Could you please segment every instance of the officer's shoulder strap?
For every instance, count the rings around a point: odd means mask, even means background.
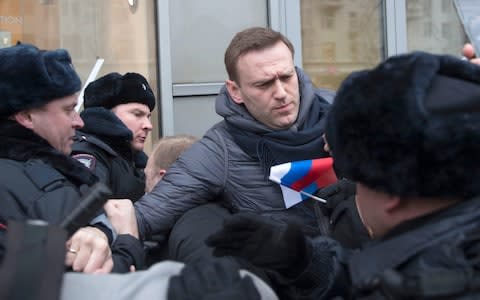
[[[26,175],[40,190],[48,191],[56,188],[58,184],[63,182],[67,179],[65,176],[53,167],[45,163],[40,160],[30,160],[25,163],[24,171]]]

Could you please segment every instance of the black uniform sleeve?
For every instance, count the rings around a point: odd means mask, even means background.
[[[309,241],[312,247],[312,256],[307,266],[299,276],[291,281],[291,284],[296,290],[295,294],[301,299],[337,299],[336,297],[343,299],[350,299],[351,293],[351,287],[347,265],[348,258],[351,252],[350,250],[342,248],[338,242],[327,237],[321,236]]]
[[[145,254],[144,250],[143,245],[140,241],[131,235],[127,234],[118,235],[115,241],[112,246],[112,257],[114,264],[112,271],[114,273],[125,273],[130,271],[130,266],[135,266],[135,269],[138,270],[143,269],[145,264]]]

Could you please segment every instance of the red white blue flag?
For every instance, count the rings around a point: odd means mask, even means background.
[[[317,159],[291,162],[278,165],[271,167],[269,179],[274,182],[280,184],[282,191],[286,208],[288,208],[309,198],[313,198],[320,201],[325,202],[325,200],[314,196],[312,194],[321,188],[330,185],[337,181],[337,178],[333,169],[333,159],[329,157]]]

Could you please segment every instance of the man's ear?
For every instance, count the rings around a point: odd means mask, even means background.
[[[158,179],[159,177],[160,179],[164,177],[163,176],[166,174],[166,170],[164,169],[159,169],[157,172]]]
[[[241,97],[240,89],[236,82],[231,80],[226,80],[226,85],[228,92],[230,95],[233,101],[237,104],[242,104],[243,102],[242,95]]]
[[[25,127],[29,129],[33,129],[33,123],[31,113],[29,110],[23,110],[25,111],[18,112],[15,114],[14,114],[13,118],[20,124]]]

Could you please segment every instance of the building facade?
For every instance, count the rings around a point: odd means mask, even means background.
[[[157,93],[158,105],[153,115],[154,130],[146,150],[162,135],[183,134],[200,136],[219,119],[214,110],[214,99],[226,77],[223,62],[224,50],[235,33],[249,26],[268,26],[285,34],[295,45],[295,63],[306,70],[316,85],[335,90],[343,79],[352,71],[371,67],[391,55],[417,50],[458,55],[466,39],[451,0],[195,0],[0,0],[0,47],[7,47],[19,41],[34,44],[44,49],[65,48],[71,53],[75,66],[85,84],[93,75],[100,76],[109,72],[137,72],[143,74]],[[92,72],[96,64],[100,67],[98,73]]]

